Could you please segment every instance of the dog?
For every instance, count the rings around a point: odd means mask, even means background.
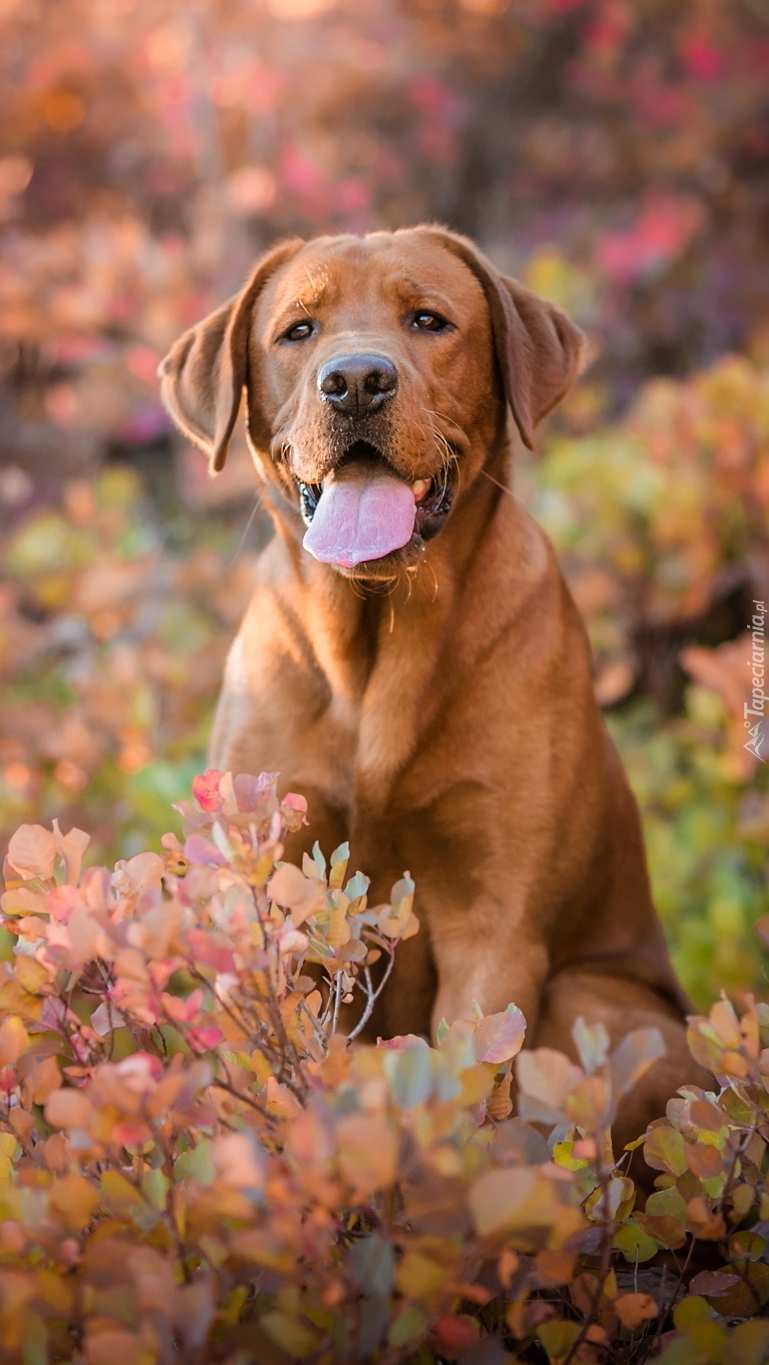
[[[653,907],[637,807],[594,697],[587,635],[545,535],[510,491],[511,433],[533,450],[535,427],[566,393],[581,369],[585,338],[567,315],[497,269],[468,239],[436,225],[281,243],[262,257],[240,293],[181,337],[160,366],[162,399],[178,428],[221,470],[244,395],[248,444],[275,523],[275,535],[260,555],[255,594],[230,653],[213,729],[209,761],[221,771],[279,771],[284,789],[301,792],[309,802],[310,833],[327,852],[349,839],[354,865],[368,873],[375,902],[407,868],[414,877],[421,932],[398,947],[394,972],[371,1018],[370,1036],[435,1032],[438,1023],[519,1005],[528,1022],[527,1042],[575,1053],[570,1031],[577,1017],[604,1024],[613,1043],[635,1028],[658,1027],[667,1049],[624,1102],[614,1137],[619,1148],[662,1114],[668,1097],[698,1072],[686,1051],[683,996]]]

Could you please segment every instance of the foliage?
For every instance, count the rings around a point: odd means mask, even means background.
[[[393,962],[399,941],[418,931],[408,877],[394,886],[390,905],[369,907],[366,877],[348,874],[346,845],[325,860],[317,846],[301,870],[283,858],[284,843],[306,820],[302,798],[277,799],[275,776],[247,777],[209,771],[192,782],[196,802],[181,802],[185,837],[163,836],[163,855],[147,850],[108,869],[82,866],[88,835],[23,824],[10,840],[2,905],[15,948],[0,977],[0,1360],[132,1363],[202,1361],[521,1361],[535,1342],[544,1361],[646,1360],[663,1343],[665,1361],[761,1362],[769,1346],[769,1323],[750,1320],[769,1298],[769,1196],[764,1179],[769,1125],[769,1006],[751,1007],[740,1021],[725,1000],[690,1025],[691,1052],[719,1077],[714,1093],[684,1088],[642,1143],[658,1187],[639,1210],[626,1152],[615,1166],[608,1135],[618,1102],[663,1050],[654,1028],[631,1034],[611,1053],[603,1026],[574,1025],[577,1064],[548,1048],[520,1052],[526,1025],[518,1009],[441,1026],[436,1048],[413,1036],[350,1048]],[[724,1268],[699,1273],[678,1302],[696,1241],[715,1245]],[[638,1266],[666,1248],[676,1273],[640,1289]],[[511,1060],[516,1056],[519,1117],[510,1118]]]
[[[764,967],[750,929],[768,909],[769,790],[766,765],[746,752],[741,709],[751,683],[743,628],[768,557],[766,539],[768,444],[766,372],[733,357],[685,382],[654,381],[625,420],[579,439],[552,434],[545,460],[518,470],[518,487],[555,544],[590,633],[596,660],[596,685],[641,805],[655,895],[683,982],[703,1009],[726,987],[733,994],[765,990]],[[253,541],[214,518],[177,508],[162,518],[136,474],[115,464],[90,481],[70,481],[59,507],[42,502],[17,519],[0,546],[3,708],[0,718],[0,823],[7,832],[19,821],[60,819],[89,828],[98,858],[129,856],[163,833],[167,803],[179,798],[204,759],[206,734],[227,646],[249,597],[254,572]],[[739,639],[712,648],[707,626],[727,612]],[[671,704],[681,695],[681,712],[664,718],[637,694],[651,690]]]
[[[146,0],[4,0],[0,5],[0,529],[1,825],[11,838],[0,971],[0,1359],[148,1365],[155,1361],[446,1361],[665,1361],[669,1365],[756,1365],[768,1355],[767,1146],[769,1010],[748,995],[766,988],[750,925],[767,941],[769,786],[765,767],[745,752],[740,710],[748,683],[745,630],[751,599],[769,597],[766,218],[769,33],[763,0],[630,4],[617,0],[228,0],[228,4]],[[197,777],[183,842],[170,835],[148,853],[199,767],[226,646],[248,597],[254,565],[240,527],[198,518],[189,505],[207,501],[201,466],[171,436],[156,397],[156,362],[180,331],[239,285],[253,257],[277,235],[397,225],[434,217],[476,236],[498,261],[574,314],[589,333],[593,366],[551,425],[545,461],[524,470],[522,492],[555,541],[595,646],[597,686],[642,806],[656,899],[684,982],[705,1009],[724,985],[741,1001],[742,1019],[724,999],[690,1025],[692,1052],[719,1077],[713,1095],[685,1090],[651,1129],[642,1148],[659,1186],[642,1209],[628,1171],[638,1154],[613,1165],[606,1134],[619,1094],[656,1053],[653,1032],[608,1054],[600,1029],[575,1028],[575,1062],[541,1050],[517,1056],[518,1118],[509,1118],[511,1069],[525,1026],[517,1011],[452,1026],[434,1049],[413,1038],[347,1048],[400,938],[415,930],[409,882],[394,887],[391,907],[367,907],[363,877],[347,877],[345,849],[296,869],[281,855],[304,811],[264,778]],[[81,866],[80,823],[115,871]],[[169,512],[165,463],[172,448],[184,511]],[[249,485],[233,460],[218,487],[244,498]],[[143,458],[149,488],[114,455]],[[693,1272],[709,1247],[716,1267]],[[663,1250],[664,1274],[646,1263]]]
[[[684,982],[703,1008],[724,984],[735,993],[765,988],[749,927],[767,908],[767,771],[743,750],[737,714],[748,676],[741,638],[751,597],[767,598],[767,288],[765,219],[769,154],[765,96],[769,43],[765,0],[630,4],[623,0],[275,0],[177,1],[2,0],[0,14],[0,523],[3,584],[0,590],[0,822],[6,835],[18,821],[61,819],[89,828],[99,858],[132,855],[161,833],[166,809],[200,767],[224,650],[247,597],[253,560],[230,525],[204,524],[189,506],[228,495],[251,508],[252,470],[233,459],[207,494],[203,465],[173,437],[157,399],[156,363],[179,332],[240,284],[255,255],[282,233],[371,229],[435,217],[476,236],[499,263],[569,310],[588,331],[592,366],[551,423],[542,460],[520,488],[557,543],[597,653],[597,684],[641,801],[657,898]],[[103,462],[117,456],[143,462],[150,486]],[[169,452],[177,482],[169,496]]]
[[[220,682],[226,648],[249,598],[254,558],[242,552],[232,564],[234,545],[217,526],[196,525],[194,544],[188,544],[194,527],[188,518],[161,528],[138,477],[125,467],[111,467],[91,482],[70,482],[61,508],[40,507],[18,522],[3,546],[0,653],[5,705],[0,720],[0,814],[6,831],[26,816],[50,820],[59,810],[69,822],[86,822],[100,851],[127,854],[143,849],[148,831],[160,834],[169,801],[182,796],[203,757],[207,721]]]
[[[238,286],[256,252],[281,233],[362,230],[435,218],[477,236],[499,260],[577,314],[601,352],[593,401],[616,408],[649,373],[685,373],[736,347],[766,356],[765,207],[769,150],[765,98],[769,59],[769,29],[763,0],[668,5],[653,0],[379,0],[364,7],[349,0],[231,0],[227,5],[151,0],[57,0],[4,0],[0,15],[0,361],[16,400],[18,423],[8,434],[11,459],[34,462],[48,478],[63,449],[81,461],[89,444],[138,446],[168,431],[153,381],[157,361],[182,329]]]
[[[672,942],[677,969],[700,1005],[709,1002],[723,985],[730,991],[763,986],[749,927],[767,908],[767,838],[769,834],[769,788],[765,760],[746,751],[743,706],[750,696],[750,626],[753,598],[769,599],[769,375],[732,355],[684,383],[656,379],[643,388],[625,420],[573,438],[552,437],[545,460],[526,471],[530,509],[550,534],[588,627],[596,661],[596,691],[603,704],[614,707],[643,691],[666,710],[679,707],[682,712],[662,725],[648,704],[612,712],[611,723],[642,808],[656,901]],[[731,634],[738,637],[712,649],[711,644]]]

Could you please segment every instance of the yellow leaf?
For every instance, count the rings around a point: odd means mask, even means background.
[[[16,980],[26,993],[36,996],[49,979],[49,974],[46,968],[34,959],[28,956],[18,956],[15,963],[14,973]]]
[[[278,1311],[272,1311],[263,1315],[259,1320],[260,1327],[293,1359],[301,1359],[307,1356],[316,1348],[317,1342],[316,1335],[308,1327]]]
[[[82,1175],[73,1173],[56,1178],[49,1192],[49,1204],[61,1214],[68,1229],[79,1232],[87,1226],[95,1209],[99,1202],[99,1193],[96,1187]]]
[[[497,1082],[487,1104],[487,1113],[489,1118],[497,1122],[501,1122],[508,1117],[512,1109],[511,1087],[512,1079],[512,1072],[507,1068],[503,1075]]]
[[[18,1146],[16,1138],[14,1134],[0,1133],[0,1179],[4,1180],[8,1179],[12,1172],[14,1154],[18,1152]]]
[[[0,1027],[0,1066],[14,1065],[29,1045],[29,1037],[22,1021],[16,1016],[12,1015],[5,1019]]]
[[[141,1197],[139,1193],[125,1176],[116,1171],[108,1170],[101,1175],[101,1187],[102,1199],[117,1212],[121,1213],[139,1202]]]
[[[39,893],[32,891],[23,885],[19,885],[7,890],[0,898],[0,905],[7,916],[19,916],[33,914],[47,914],[48,907],[46,897]]]
[[[406,1297],[428,1303],[440,1296],[451,1273],[451,1267],[439,1264],[431,1258],[420,1254],[416,1251],[407,1251],[398,1268],[397,1277],[397,1286]]]
[[[47,1057],[37,1063],[24,1081],[24,1091],[25,1097],[38,1104],[45,1104],[49,1096],[61,1086],[61,1075],[58,1065],[53,1057]]]

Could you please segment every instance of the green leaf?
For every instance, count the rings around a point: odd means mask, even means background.
[[[653,1192],[646,1201],[645,1214],[656,1217],[670,1216],[684,1223],[686,1222],[687,1212],[685,1201],[674,1185],[669,1188]]]
[[[675,1308],[673,1312],[674,1324],[679,1331],[685,1331],[688,1326],[696,1322],[713,1320],[713,1313],[706,1299],[700,1296],[687,1296]]]
[[[347,1271],[352,1281],[365,1295],[384,1299],[389,1298],[393,1288],[395,1275],[395,1258],[392,1243],[374,1233],[356,1242],[350,1247],[346,1260]]]
[[[561,1360],[568,1352],[579,1332],[580,1328],[578,1323],[568,1320],[550,1319],[537,1328],[536,1335],[552,1360]]]
[[[766,1248],[766,1243],[764,1238],[756,1232],[748,1230],[742,1230],[732,1236],[729,1243],[730,1256],[736,1260],[757,1260],[761,1258]]]
[[[174,1163],[174,1177],[176,1181],[189,1180],[204,1187],[212,1183],[215,1177],[216,1173],[211,1156],[211,1142],[207,1140],[202,1140],[191,1150],[181,1153]]]
[[[170,1184],[168,1178],[161,1169],[156,1168],[144,1173],[142,1177],[142,1189],[146,1196],[157,1209],[163,1211],[166,1206],[166,1200]]]
[[[348,898],[351,904],[355,901],[363,897],[367,894],[369,887],[369,879],[362,873],[358,871],[349,879],[344,889],[345,894]]]
[[[621,1251],[626,1261],[633,1264],[637,1261],[641,1263],[649,1260],[656,1255],[659,1249],[659,1244],[631,1218],[616,1231],[613,1245],[617,1250]]]
[[[722,1365],[763,1365],[769,1350],[769,1321],[755,1319],[738,1325],[730,1334],[722,1352]]]
[[[303,1359],[316,1349],[318,1342],[317,1334],[299,1322],[274,1309],[259,1318],[260,1327],[293,1359]]]
[[[388,1333],[388,1340],[394,1347],[402,1347],[415,1344],[427,1329],[427,1319],[423,1310],[415,1306],[408,1306],[393,1320]]]
[[[415,1043],[402,1051],[388,1051],[385,1061],[385,1073],[390,1082],[394,1101],[402,1109],[411,1109],[423,1103],[428,1099],[433,1087],[433,1068],[431,1050],[421,1043]]]
[[[643,1146],[646,1163],[654,1169],[666,1171],[675,1175],[682,1175],[687,1169],[686,1144],[681,1134],[670,1126],[664,1125],[650,1131]]]
[[[679,1337],[668,1344],[663,1352],[655,1361],[655,1365],[710,1365],[708,1354],[692,1341],[684,1337]]]

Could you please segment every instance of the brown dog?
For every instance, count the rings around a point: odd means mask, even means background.
[[[382,900],[406,867],[415,878],[422,932],[402,945],[372,1025],[374,1033],[429,1032],[440,1018],[468,1017],[475,1000],[487,1014],[516,1001],[528,1020],[528,1040],[571,1050],[570,1029],[577,1015],[605,1022],[613,1041],[635,1028],[655,1024],[664,1036],[668,1056],[653,1067],[622,1112],[617,1141],[637,1135],[692,1072],[681,1020],[685,1006],[651,901],[636,805],[594,699],[587,637],[546,538],[511,493],[507,408],[528,447],[537,423],[564,395],[578,372],[584,338],[565,314],[498,272],[469,241],[437,227],[283,243],[262,259],[241,293],[178,340],[161,367],[163,399],[177,424],[221,468],[245,389],[249,443],[278,531],[260,558],[258,587],[230,655],[211,745],[211,762],[222,771],[279,770],[284,788],[304,792],[310,806],[311,834],[327,852],[349,837],[354,865],[372,877],[372,896]]]

